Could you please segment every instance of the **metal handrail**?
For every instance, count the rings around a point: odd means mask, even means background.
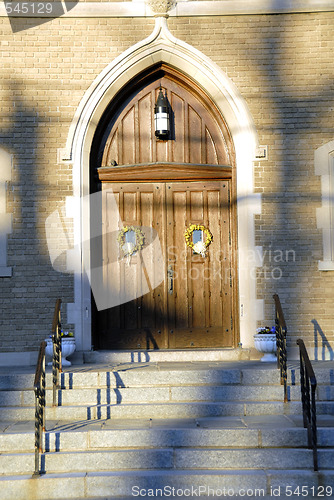
[[[316,378],[303,340],[299,338],[296,343],[299,347],[300,359],[300,373],[301,395],[303,411],[303,420],[304,428],[306,428],[308,433],[308,447],[313,450],[313,457],[314,471],[318,471],[317,442],[317,435],[316,408],[315,395],[317,384]]]
[[[275,304],[275,327],[276,331],[277,353],[277,363],[280,370],[280,375],[281,385],[284,385],[284,400],[285,404],[288,400],[287,391],[287,357],[286,342],[287,328],[284,316],[279,297],[276,293],[273,297]]]
[[[35,405],[35,470],[34,475],[40,475],[42,472],[40,465],[40,453],[43,453],[43,434],[45,431],[45,388],[46,384],[45,382],[46,378],[45,373],[45,356],[46,342],[42,340],[40,346],[34,381]]]
[[[61,311],[60,313],[61,301],[60,297],[56,301],[53,320],[51,334],[52,332],[53,350],[52,372],[53,386],[53,406],[57,406],[57,392],[60,388],[59,379],[59,375],[62,371],[62,365],[61,342]]]

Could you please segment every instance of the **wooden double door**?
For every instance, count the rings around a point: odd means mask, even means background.
[[[235,343],[233,315],[233,285],[230,196],[231,180],[209,180],[200,181],[152,182],[102,182],[102,218],[104,233],[102,245],[104,289],[119,299],[117,305],[98,313],[98,349],[156,349],[233,347]],[[211,232],[212,240],[204,256],[196,253],[186,242],[185,234],[190,225],[203,226]],[[137,235],[145,236],[140,250],[126,257],[121,247],[127,240],[124,228],[138,228]],[[194,229],[189,241],[206,240],[206,232]]]

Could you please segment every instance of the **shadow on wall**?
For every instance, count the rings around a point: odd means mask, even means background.
[[[313,319],[312,322],[314,326],[314,358],[316,361],[321,360],[334,360],[334,354],[333,349],[331,346],[317,320]]]
[[[36,27],[60,17],[75,7],[79,0],[71,2],[67,1],[66,2],[38,3],[32,4],[32,2],[22,3],[15,4],[11,2],[6,2],[5,7],[6,11],[11,27],[13,33],[19,32],[27,29]]]

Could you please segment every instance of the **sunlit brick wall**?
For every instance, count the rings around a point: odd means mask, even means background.
[[[313,14],[301,14],[176,18],[170,18],[167,23],[172,34],[197,48],[217,63],[238,88],[252,113],[259,138],[259,144],[268,146],[269,159],[254,163],[255,189],[262,194],[262,214],[256,217],[256,244],[263,247],[263,267],[258,269],[258,298],[265,301],[265,324],[273,324],[273,292],[279,292],[289,329],[289,343],[293,344],[298,335],[305,337],[309,344],[313,343],[315,327],[334,345],[333,273],[318,271],[318,260],[322,260],[322,235],[316,224],[316,208],[321,205],[320,178],[314,175],[314,150],[333,139],[334,126],[333,49],[334,12]],[[60,18],[35,26],[36,20],[16,19],[17,27],[26,29],[13,33],[8,18],[0,18],[1,84],[1,106],[0,146],[13,154],[13,172],[7,195],[7,211],[13,215],[13,232],[8,237],[8,266],[12,266],[14,276],[0,279],[1,314],[0,325],[0,351],[35,350],[39,341],[49,335],[54,300],[60,296],[65,304],[73,301],[73,281],[72,276],[55,272],[49,262],[44,227],[46,217],[72,194],[71,165],[57,163],[57,149],[65,147],[71,121],[84,94],[99,73],[122,52],[151,33],[155,24],[152,18],[120,19]]]

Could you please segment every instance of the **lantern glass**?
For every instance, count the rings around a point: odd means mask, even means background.
[[[163,136],[168,135],[169,131],[169,116],[167,112],[157,112],[155,115],[155,132],[157,136]]]

